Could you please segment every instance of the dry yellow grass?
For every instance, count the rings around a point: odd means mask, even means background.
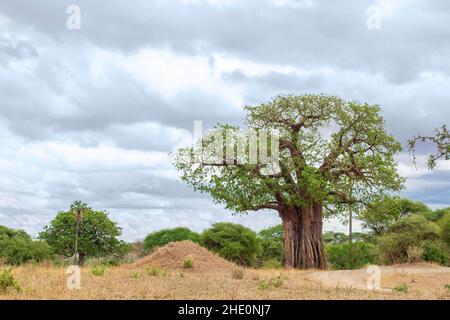
[[[67,288],[67,268],[55,266],[51,264],[29,265],[14,268],[12,272],[22,289],[21,293],[10,291],[0,296],[0,299],[228,299],[386,299],[450,299],[450,288],[445,288],[450,282],[450,269],[428,264],[418,264],[381,267],[381,284],[383,291],[367,291],[367,274],[365,269],[357,270],[329,271],[267,270],[243,269],[223,259],[190,241],[184,241],[169,244],[154,251],[154,253],[131,264],[105,269],[101,267],[94,268],[86,267],[81,270],[81,289],[71,290]],[[185,270],[183,261],[190,259],[194,262],[191,268]],[[406,286],[407,292],[398,292],[391,290],[399,285]]]
[[[410,273],[401,268],[386,275],[382,281],[383,287],[392,288],[400,284],[407,284],[409,289],[407,293],[389,291],[383,292],[374,292],[366,290],[345,288],[341,285],[334,287],[322,283],[311,278],[314,271],[257,270],[245,269],[243,279],[233,279],[232,270],[227,271],[203,272],[166,270],[155,276],[150,275],[146,271],[147,265],[138,266],[134,265],[120,266],[111,268],[102,276],[94,276],[89,267],[83,268],[81,275],[81,288],[77,290],[69,290],[66,285],[66,269],[49,265],[26,265],[12,269],[13,274],[22,288],[22,293],[10,292],[0,295],[0,299],[450,299],[450,290],[445,288],[445,284],[450,284],[450,272],[438,273]],[[327,274],[328,270],[320,273]]]

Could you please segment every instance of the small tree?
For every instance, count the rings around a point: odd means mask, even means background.
[[[365,210],[359,215],[359,219],[363,221],[363,226],[371,230],[374,234],[379,235],[383,233],[394,223],[401,218],[415,214],[420,214],[429,215],[432,211],[430,208],[420,201],[413,201],[409,199],[404,199],[396,197],[388,197],[375,202],[367,206]]]
[[[216,223],[211,228],[204,231],[202,235],[202,242],[205,247],[212,251],[217,253],[226,259],[231,260],[239,264],[249,266],[254,265],[257,256],[261,250],[261,245],[255,232],[250,229],[238,224],[228,223]]]
[[[399,220],[389,227],[386,233],[379,238],[378,243],[379,250],[383,255],[385,261],[393,263],[405,262],[408,256],[408,249],[414,247],[420,248],[425,242],[430,241],[435,242],[439,241],[439,227],[434,223],[429,221],[424,217],[420,215],[413,215]]]
[[[121,235],[121,229],[112,221],[108,217],[107,212],[101,211],[95,211],[90,208],[86,208],[83,212],[83,217],[81,221],[78,216],[74,214],[73,210],[65,212],[59,212],[50,225],[45,227],[43,232],[40,233],[40,238],[46,241],[53,248],[56,253],[69,257],[77,254],[79,258],[78,263],[82,267],[86,256],[101,256],[114,255],[121,256],[125,254],[128,248],[126,244],[117,238]]]
[[[181,227],[170,229],[165,229],[155,232],[151,233],[147,235],[143,242],[144,248],[146,252],[152,251],[155,247],[164,245],[173,242],[181,241],[186,240],[190,240],[194,242],[200,242],[200,235],[194,232],[187,228]]]

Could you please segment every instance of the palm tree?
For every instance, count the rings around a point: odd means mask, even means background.
[[[83,217],[88,210],[90,209],[87,204],[81,201],[75,201],[71,206],[71,210],[74,214],[76,219],[75,234],[74,258],[74,263],[79,265],[82,266],[84,262],[84,254],[78,252],[78,240],[81,234],[81,226]]]

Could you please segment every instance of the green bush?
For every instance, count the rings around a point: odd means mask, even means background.
[[[442,209],[437,209],[437,210],[425,213],[424,216],[429,220],[435,222],[437,222],[445,217],[445,216],[450,215],[450,208],[446,208]]]
[[[439,240],[439,227],[434,223],[429,221],[424,217],[420,215],[414,215],[399,220],[392,225],[385,234],[378,239],[378,247],[380,254],[381,252],[380,260],[385,263],[401,263],[407,261],[407,254],[408,248],[415,246],[421,248],[425,241],[430,241],[434,242]]]
[[[19,230],[14,230],[1,226],[0,227],[0,257],[5,263],[13,265],[19,265],[23,263],[34,261],[35,262],[40,262],[44,260],[50,259],[52,255],[52,250],[45,241],[35,241],[27,234],[23,231]]]
[[[257,235],[261,243],[262,249],[258,256],[259,264],[264,265],[268,261],[277,261],[280,265],[284,260],[284,228],[281,224],[276,226],[267,228],[260,231]]]
[[[147,274],[151,276],[157,276],[161,273],[161,269],[157,267],[153,266],[149,266],[146,270]]]
[[[108,270],[107,266],[103,265],[96,265],[98,266],[94,266],[91,271],[93,275],[98,276],[102,276],[106,274]]]
[[[439,220],[439,222],[438,222],[441,228],[441,238],[444,243],[446,243],[450,248],[450,213],[448,213]]]
[[[404,294],[408,293],[409,288],[407,284],[401,284],[393,288],[393,291],[397,292],[406,293]]]
[[[193,266],[193,260],[189,258],[187,260],[186,258],[183,262],[183,267],[186,269],[191,269]]]
[[[375,259],[375,246],[369,243],[361,242],[354,242],[356,243],[333,244],[329,244],[325,246],[326,253],[327,257],[329,263],[333,269],[357,269],[369,264],[373,263]]]
[[[260,241],[255,232],[239,224],[227,223],[216,223],[209,229],[204,231],[202,235],[202,242],[205,247],[225,258],[241,265],[252,266],[255,264],[257,255],[259,255],[262,250]]]
[[[200,242],[200,235],[194,232],[187,228],[181,227],[170,229],[165,229],[155,232],[151,233],[145,238],[143,243],[144,249],[147,253],[153,250],[158,246],[162,246],[171,242],[174,242],[188,240],[198,243]]]
[[[11,272],[11,269],[7,269],[0,272],[0,294],[4,294],[8,292],[8,290],[14,290],[21,293],[21,289],[19,285],[13,276]]]
[[[437,263],[445,266],[446,265],[448,264],[449,254],[443,245],[437,242],[425,241],[422,246],[423,251],[423,255],[422,256],[424,261]]]

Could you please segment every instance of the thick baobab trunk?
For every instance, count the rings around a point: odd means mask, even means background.
[[[322,237],[322,206],[318,204],[314,204],[308,207],[301,207],[291,206],[280,213],[283,222],[285,233],[285,264],[286,268],[308,269],[326,269],[327,267],[323,246]]]

